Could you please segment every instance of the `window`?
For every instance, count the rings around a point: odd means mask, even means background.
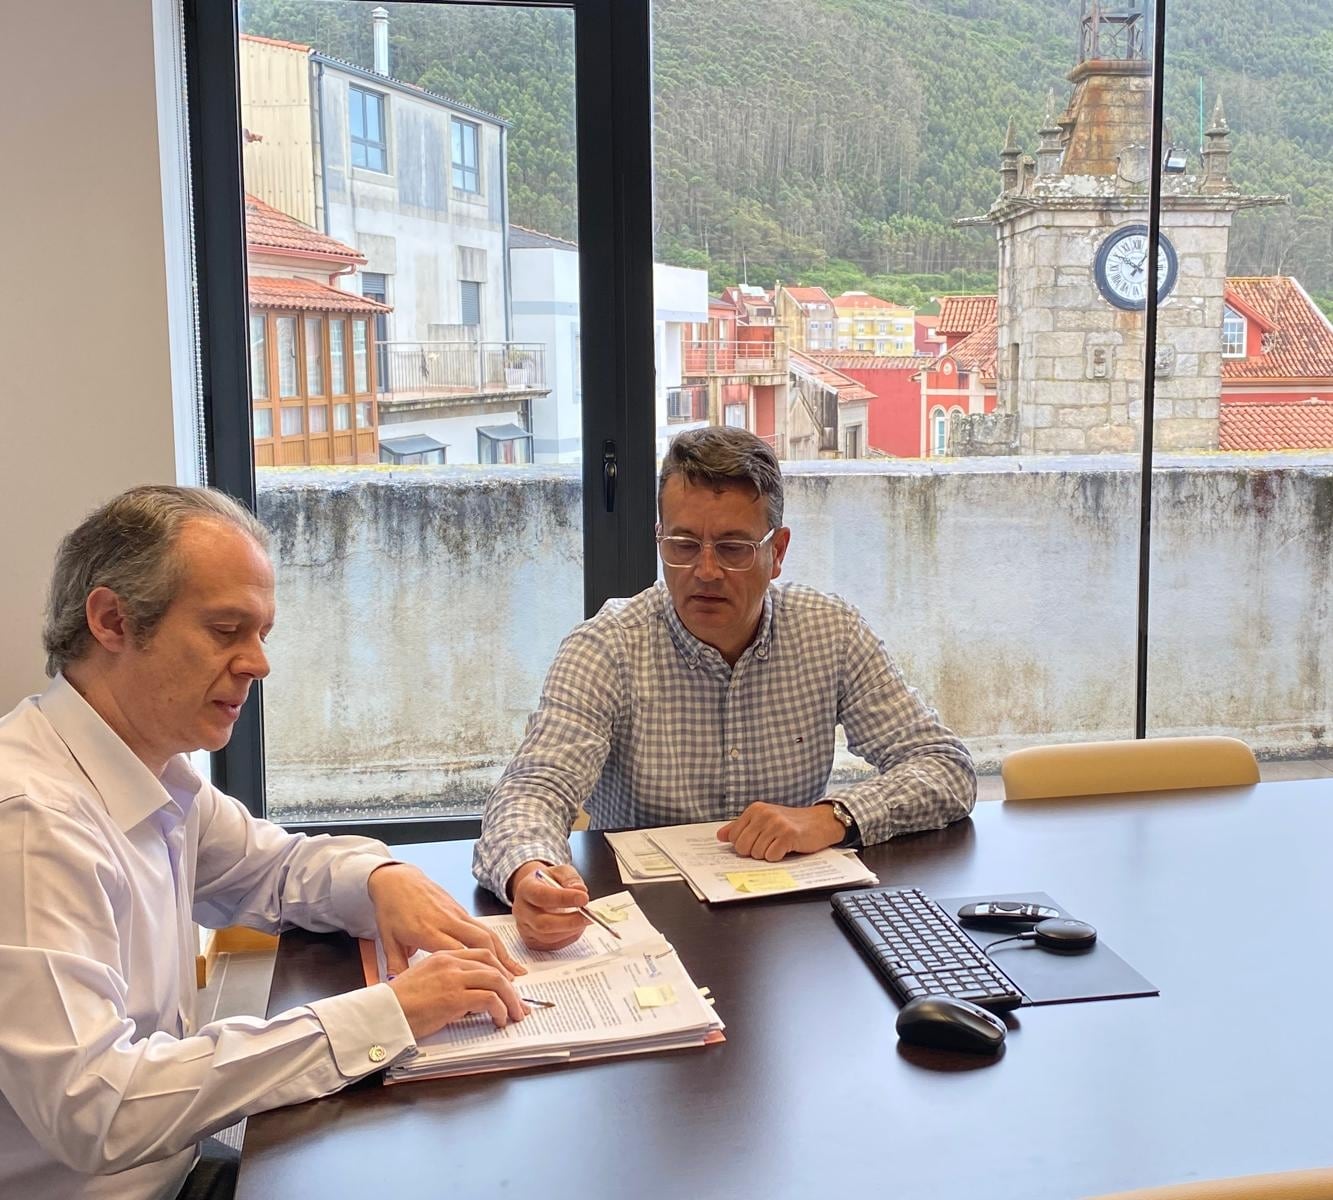
[[[388,355],[389,351],[388,340],[387,313],[377,313],[374,319],[375,323],[377,383],[381,391],[391,389]],[[361,290],[364,297],[384,304],[388,303],[387,277],[384,273],[370,272],[363,272],[361,278]]]
[[[861,455],[861,425],[848,425],[844,436],[844,457],[848,459],[859,459]]]
[[[305,339],[305,354],[307,385],[306,389],[307,395],[315,396],[324,395],[323,364],[323,319],[317,316],[307,315],[303,319]]]
[[[341,319],[331,319],[329,324],[331,395],[342,395],[347,394],[345,356],[345,322]]]
[[[747,414],[747,405],[742,403],[725,404],[724,411],[724,424],[731,427],[746,428]]]
[[[479,126],[475,123],[454,118],[451,123],[452,149],[452,180],[454,188],[469,193],[480,193],[478,161]]]
[[[271,438],[273,434],[272,411],[271,407],[267,405],[253,409],[253,436],[257,439],[264,439]]]
[[[262,313],[251,313],[249,319],[250,341],[250,377],[252,397],[256,399],[268,397],[266,320]]]
[[[1226,358],[1241,358],[1246,356],[1246,319],[1229,305],[1224,307],[1224,316],[1222,330],[1222,355]]]
[[[308,407],[309,425],[309,432],[313,434],[328,433],[329,411],[327,404],[315,404]]]
[[[276,317],[279,396],[285,398],[296,397],[299,393],[299,376],[297,359],[298,349],[296,329],[296,318],[292,316]]]
[[[943,455],[947,448],[948,417],[942,408],[938,408],[933,411],[931,418],[931,455]]]
[[[291,405],[284,405],[281,409],[281,432],[284,437],[291,436],[301,436],[304,432],[303,407]]]
[[[351,405],[347,403],[339,403],[334,405],[334,429],[339,433],[351,430]]]
[[[497,426],[480,426],[477,430],[479,462],[486,465],[524,465],[532,462],[532,435],[516,425],[509,424]]]
[[[368,325],[364,317],[352,321],[354,373],[354,392],[363,393],[369,391],[368,344]]]
[[[387,146],[385,134],[385,96],[379,93],[348,85],[348,116],[352,163],[354,167],[360,167],[379,172],[387,172]]]
[[[576,327],[571,330],[572,348],[571,368],[573,401],[576,405],[582,402],[582,374],[581,331]]]
[[[481,286],[479,282],[465,280],[460,282],[460,324],[467,326],[477,326],[481,324]]]

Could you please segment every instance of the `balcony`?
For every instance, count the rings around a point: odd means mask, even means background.
[[[545,345],[537,343],[452,341],[448,342],[397,342],[384,342],[379,348],[379,406],[382,414],[412,412],[533,398],[549,393],[546,376]]]
[[[707,390],[705,386],[695,386],[668,388],[666,392],[667,410],[668,423],[678,423],[707,420]]]
[[[785,331],[775,328],[771,339],[741,340],[737,339],[717,340],[683,339],[683,374],[688,377],[727,376],[748,378],[750,382],[773,383],[782,382],[786,378],[788,357]]]

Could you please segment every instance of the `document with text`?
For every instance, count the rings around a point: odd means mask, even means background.
[[[551,1006],[534,1006],[523,1020],[498,1029],[486,1014],[473,1014],[420,1041],[417,1054],[390,1067],[386,1077],[391,1081],[513,1069],[594,1058],[704,1045],[723,1040],[723,1026],[705,992],[695,985],[675,951],[646,918],[629,893],[622,892],[595,900],[589,905],[621,935],[618,941],[597,925],[590,925],[576,943],[554,952],[534,951],[521,942],[513,916],[480,918],[529,971],[514,982],[522,997]],[[362,942],[362,955],[368,984],[385,978],[384,957],[378,943]]]
[[[808,854],[793,854],[772,863],[739,855],[729,843],[719,841],[715,835],[725,822],[711,822],[645,830],[646,837],[673,863],[699,898],[715,903],[730,902],[808,890],[830,889],[878,883],[878,879],[853,851],[831,848]]]

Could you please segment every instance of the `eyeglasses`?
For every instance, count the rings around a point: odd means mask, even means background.
[[[728,539],[716,541],[702,541],[692,537],[658,535],[656,539],[663,563],[668,567],[681,568],[694,566],[700,561],[705,545],[712,548],[714,560],[719,568],[728,571],[747,571],[754,565],[759,549],[768,543],[775,535],[777,529],[771,529],[758,541]]]

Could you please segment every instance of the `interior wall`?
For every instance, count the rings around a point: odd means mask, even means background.
[[[0,207],[7,286],[0,293],[0,419],[0,550],[4,565],[0,602],[0,712],[45,684],[39,633],[43,600],[56,543],[90,508],[131,484],[177,480],[158,111],[154,54],[154,0],[63,0],[59,3],[5,5],[0,53],[0,161],[5,164]]]

